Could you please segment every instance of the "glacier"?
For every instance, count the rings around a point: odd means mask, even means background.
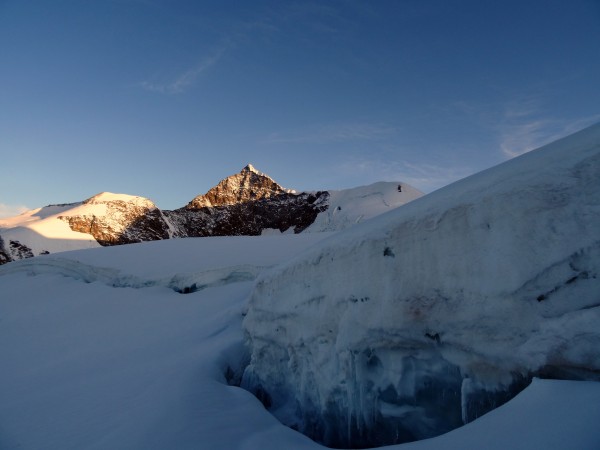
[[[600,209],[600,124],[470,177],[333,236],[258,278],[251,296],[243,324],[250,361],[243,374],[242,386],[255,394],[281,422],[328,446],[353,448],[401,443],[439,435],[469,422],[509,400],[529,384],[533,377],[582,380],[600,380]]]
[[[12,262],[0,268],[0,448],[27,450],[50,449],[163,449],[260,450],[272,448],[319,450],[326,448],[277,421],[252,394],[233,385],[248,362],[241,322],[254,284],[228,275],[241,266],[253,267],[256,272],[282,262],[327,237],[316,233],[294,235],[173,239],[65,252]],[[536,379],[511,401],[468,424],[435,438],[391,447],[398,450],[480,449],[497,450],[563,449],[588,450],[600,449],[600,382]],[[209,276],[210,285],[186,295],[177,294],[167,281],[191,279]],[[409,411],[387,401],[387,411],[399,414]]]

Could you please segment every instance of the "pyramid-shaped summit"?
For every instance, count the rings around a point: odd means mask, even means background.
[[[267,175],[256,170],[252,164],[248,164],[238,173],[230,176],[222,180],[205,194],[196,197],[185,207],[189,209],[197,209],[205,207],[225,206],[253,201],[271,197],[282,194],[293,192],[282,187]]]

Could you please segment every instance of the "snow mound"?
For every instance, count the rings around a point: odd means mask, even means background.
[[[345,190],[329,191],[328,208],[319,214],[313,223],[304,232],[339,231],[382,214],[416,199],[424,195],[419,191],[408,184],[393,182],[379,182],[369,185]]]
[[[100,282],[111,287],[128,288],[166,287],[180,293],[192,293],[206,288],[220,286],[232,283],[254,280],[265,267],[250,265],[242,265],[226,267],[196,272],[179,273],[171,276],[156,278],[144,278],[124,273],[112,268],[90,266],[80,262],[56,257],[45,257],[36,259],[25,259],[6,266],[0,267],[0,276],[22,272],[32,275],[46,275],[51,274],[60,275],[87,283]]]
[[[245,281],[252,281],[266,268],[271,267],[303,249],[329,236],[328,232],[302,235],[281,235],[252,238],[248,237],[219,237],[178,239],[171,242],[163,241],[153,241],[126,247],[103,247],[92,252],[80,250],[16,261],[0,267],[0,276],[22,273],[33,275],[60,275],[87,283],[99,282],[111,287],[132,288],[166,287],[181,293],[191,293],[207,288]]]
[[[367,446],[397,443],[431,437],[464,424],[511,398],[535,376],[597,380],[600,373],[600,226],[600,124],[468,178],[348,230],[261,276],[256,284],[244,323],[251,359],[243,378],[243,386],[255,393],[281,421],[330,446]]]

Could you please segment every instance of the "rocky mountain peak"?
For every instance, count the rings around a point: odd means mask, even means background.
[[[251,164],[247,164],[242,170],[241,172],[251,172],[260,175],[264,175],[264,174],[260,172]]]
[[[282,187],[266,174],[260,172],[252,165],[248,164],[238,173],[230,176],[222,180],[214,187],[209,190],[206,194],[195,197],[186,207],[188,209],[197,209],[206,207],[223,206],[249,202],[271,197],[282,194],[294,192]]]

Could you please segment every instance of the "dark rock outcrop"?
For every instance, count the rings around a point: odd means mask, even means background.
[[[187,207],[172,211],[164,211],[165,216],[169,219],[180,236],[187,237],[250,235],[259,235],[266,229],[275,229],[284,232],[291,228],[296,233],[300,233],[313,223],[319,213],[327,209],[327,201],[329,194],[325,192],[295,194],[283,192],[269,197],[232,204],[209,207],[193,208]]]
[[[9,241],[10,254],[13,255],[13,259],[23,259],[33,257],[34,255],[31,249],[27,246],[23,244],[19,241],[13,240]]]
[[[0,265],[7,263],[13,260],[10,255],[10,254],[4,245],[4,241],[0,235]]]

